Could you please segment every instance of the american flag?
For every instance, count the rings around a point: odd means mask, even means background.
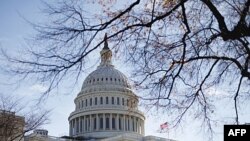
[[[168,122],[166,122],[162,124],[161,123],[160,127],[162,130],[168,127]]]

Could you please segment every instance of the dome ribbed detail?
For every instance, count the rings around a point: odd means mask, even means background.
[[[104,66],[102,67],[98,67],[98,69],[97,69],[87,76],[87,77],[84,82],[82,87],[82,91],[84,91],[88,89],[89,88],[103,86],[103,87],[111,85],[114,88],[118,88],[131,89],[131,86],[130,86],[126,77],[123,73],[113,67],[108,66]]]

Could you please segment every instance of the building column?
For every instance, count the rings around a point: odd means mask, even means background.
[[[136,132],[136,121],[134,116],[133,119],[133,128],[134,130],[132,131]]]
[[[80,117],[78,117],[78,135],[80,132],[81,122],[80,121]]]
[[[144,136],[144,120],[142,120],[142,133]]]
[[[86,131],[89,132],[89,123],[90,125],[89,120],[90,117],[88,115],[86,119],[87,123]]]
[[[81,121],[82,121],[81,125],[82,129],[82,133],[84,133],[84,116],[81,116]]]
[[[137,131],[139,134],[140,129],[139,131],[140,126],[139,123],[139,119],[138,117],[136,121],[137,123]]]
[[[126,127],[125,122],[125,114],[123,115],[122,126],[122,130],[125,131],[125,125]]]
[[[129,125],[129,116],[127,114],[126,119],[126,131],[129,131],[129,127],[128,129]]]
[[[129,131],[132,131],[132,116],[129,116],[129,121],[130,127]]]
[[[79,118],[79,133],[81,133],[81,115]]]
[[[78,118],[76,118],[76,134],[78,134]]]
[[[103,130],[106,130],[106,121],[105,123],[106,119],[104,112],[103,115]]]
[[[75,129],[76,131],[75,127],[76,129],[75,123],[75,119],[71,120],[73,121],[73,126],[72,130],[73,129],[72,133],[73,133],[74,136],[75,134]]]
[[[85,116],[85,132],[89,131],[88,130],[88,119],[86,114]]]
[[[93,127],[92,129],[93,125],[92,115],[89,115],[89,131],[92,131]],[[92,102],[92,104],[93,104],[93,103]]]
[[[110,113],[109,120],[110,124],[109,122],[110,127],[109,125],[111,131],[112,129],[112,113]]]
[[[75,134],[79,133],[78,132],[78,129],[77,131],[78,125],[77,118],[75,118]]]
[[[118,114],[116,114],[116,128],[115,126],[116,130],[119,130],[119,121],[120,115]]]
[[[99,116],[100,115],[96,114],[96,130],[99,131],[100,126],[99,123],[100,125],[99,120]]]
[[[72,136],[72,121],[69,121],[70,126],[69,124],[70,127],[69,130],[69,136]]]
[[[86,127],[85,129],[86,123],[86,116],[83,116],[83,132],[86,132]]]
[[[129,124],[128,123],[129,119],[128,121],[128,115],[126,115],[125,120],[125,130],[128,131],[129,129],[128,130],[129,125],[128,127]]]
[[[82,134],[84,131],[84,116],[82,116],[82,125],[81,123],[82,129]]]

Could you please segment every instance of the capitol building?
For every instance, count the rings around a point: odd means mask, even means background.
[[[68,118],[69,124],[69,136],[72,140],[93,141],[172,141],[174,140],[162,138],[154,136],[145,136],[145,117],[143,113],[138,109],[138,104],[139,100],[135,93],[132,90],[131,86],[128,81],[126,76],[123,73],[116,69],[112,63],[112,52],[108,46],[107,37],[105,34],[105,39],[104,46],[100,53],[101,57],[101,61],[97,69],[92,72],[88,75],[84,81],[81,89],[74,101],[75,105],[74,111],[70,114]],[[49,140],[49,137],[46,138]]]

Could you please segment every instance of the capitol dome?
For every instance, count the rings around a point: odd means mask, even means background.
[[[134,94],[128,81],[126,76],[112,65],[112,51],[109,49],[107,41],[107,36],[105,36],[105,40],[104,47],[100,53],[101,55],[101,62],[97,69],[88,75],[84,81],[81,90],[78,94],[74,101],[75,105],[75,110],[71,113],[69,117],[70,130],[70,136],[74,137],[78,137],[85,140],[98,140],[113,137],[124,134],[128,133],[137,136],[144,136],[144,122],[145,118],[143,113],[138,110],[138,97]]]
[[[114,88],[127,90],[131,90],[131,87],[128,82],[127,78],[123,73],[116,69],[111,65],[106,66],[102,65],[99,65],[97,69],[88,75],[84,82],[82,86],[82,92],[85,93],[88,91],[89,91],[94,88],[104,88],[104,86],[108,87],[109,86],[114,89]],[[83,93],[78,93],[81,94]]]

